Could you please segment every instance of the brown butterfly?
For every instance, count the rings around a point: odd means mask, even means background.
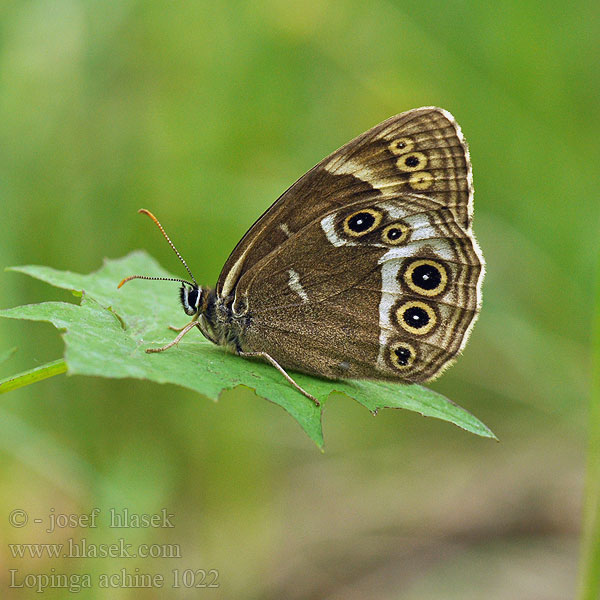
[[[291,378],[286,368],[330,379],[376,379],[415,383],[433,379],[452,363],[465,344],[480,310],[484,261],[472,231],[473,192],[471,167],[467,145],[456,121],[447,111],[432,106],[401,113],[383,122],[341,147],[301,177],[257,220],[229,256],[214,289],[200,286],[156,218],[149,211],[141,210],[155,221],[191,276],[192,281],[181,280],[181,302],[187,315],[194,317],[171,343],[147,352],[162,352],[174,345],[195,326],[208,339],[242,357],[260,357],[273,365],[302,393],[319,405],[318,401]],[[137,275],[124,279],[119,286],[132,279],[164,279]]]

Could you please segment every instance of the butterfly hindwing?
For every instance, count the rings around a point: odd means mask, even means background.
[[[245,333],[245,341],[253,348],[258,348],[291,368],[332,378],[401,379],[405,381],[421,381],[431,379],[449,364],[463,346],[479,309],[482,263],[476,243],[457,221],[455,213],[436,200],[415,194],[382,200],[378,197],[354,202],[317,218],[246,272],[236,286],[236,296],[244,297],[251,320]]]

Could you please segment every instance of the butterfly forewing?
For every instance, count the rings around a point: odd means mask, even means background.
[[[456,211],[458,222],[467,230],[470,226],[472,207],[471,171],[467,147],[459,127],[449,113],[436,107],[426,107],[397,115],[383,122],[349,142],[324,159],[289,188],[261,217],[250,229],[238,244],[226,262],[217,283],[217,294],[224,297],[230,294],[242,274],[317,217],[359,199],[376,195],[394,197],[401,193],[416,193],[437,198]]]

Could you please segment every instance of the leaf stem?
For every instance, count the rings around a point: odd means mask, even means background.
[[[585,501],[583,517],[578,600],[597,600],[600,596],[600,262],[597,269],[597,281],[594,320],[592,338],[592,369],[590,391],[589,423],[585,493]]]
[[[8,392],[59,374],[67,372],[67,365],[64,359],[60,359],[7,378],[0,381],[0,394]]]

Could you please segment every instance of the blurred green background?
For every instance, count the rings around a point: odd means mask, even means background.
[[[482,314],[461,360],[432,386],[475,413],[495,431],[501,443],[476,438],[448,424],[397,411],[383,411],[375,418],[349,399],[328,402],[324,423],[326,451],[323,455],[284,411],[244,390],[225,393],[217,405],[187,391],[139,382],[61,376],[0,397],[0,583],[6,598],[40,597],[32,589],[10,589],[9,569],[18,569],[17,582],[30,573],[117,573],[121,571],[165,574],[165,589],[94,589],[78,594],[86,598],[132,598],[197,597],[259,599],[565,599],[575,594],[584,461],[588,344],[598,232],[600,19],[597,2],[359,2],[199,2],[36,0],[0,5],[0,265],[42,264],[83,273],[98,269],[104,257],[117,258],[136,248],[146,248],[170,270],[185,274],[155,228],[135,211],[144,206],[158,215],[201,282],[213,285],[228,254],[245,231],[286,187],[332,150],[389,116],[421,105],[440,105],[455,114],[471,146],[475,182],[475,230],[488,263]],[[12,558],[7,543],[63,542],[84,537],[94,543],[180,544],[181,559]],[[51,325],[0,320],[0,352],[17,345],[18,353],[0,367],[0,378],[62,356],[63,343]],[[5,517],[17,507],[40,519],[54,513],[89,513],[95,506],[102,510],[101,526],[94,530],[64,528],[49,535],[33,523],[13,529]],[[15,273],[1,273],[0,306],[5,307],[56,299],[74,301],[71,295]],[[109,507],[149,514],[165,508],[174,515],[175,528],[112,530],[105,525]],[[218,569],[219,589],[171,589],[172,569]],[[45,598],[72,597],[67,590],[46,590]]]

